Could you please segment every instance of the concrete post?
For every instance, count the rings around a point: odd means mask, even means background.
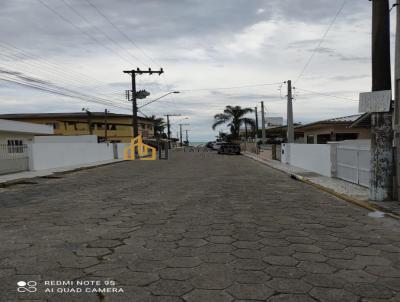
[[[383,201],[392,199],[393,187],[393,141],[392,114],[390,113],[372,113],[371,118],[371,174],[369,198],[376,201]],[[390,25],[389,4],[389,0],[373,0],[372,4],[373,8],[372,19],[372,91],[391,90],[390,42]]]

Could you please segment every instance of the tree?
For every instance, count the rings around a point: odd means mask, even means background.
[[[229,141],[231,136],[232,135],[221,131],[220,131],[218,136],[216,137],[220,140],[225,141]]]
[[[152,124],[154,128],[154,133],[155,137],[162,137],[162,135],[166,126],[165,122],[163,118],[158,118],[154,115],[153,115],[149,117],[149,119]]]
[[[244,124],[247,129],[247,125],[250,125],[251,127],[255,127],[255,120],[250,118],[244,117],[248,114],[253,112],[253,108],[243,108],[239,106],[226,106],[226,107],[223,113],[217,114],[214,117],[214,123],[212,127],[214,131],[218,126],[225,124],[230,128],[231,134],[233,139],[239,139],[240,131],[240,127]]]

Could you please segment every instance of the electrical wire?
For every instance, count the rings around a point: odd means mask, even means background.
[[[316,54],[318,50],[327,36],[343,9],[347,1],[348,0],[344,0],[339,9],[336,13],[334,17],[331,21],[328,27],[319,41],[316,47],[312,52],[312,53],[310,57],[302,69],[299,75],[295,81],[294,82],[295,85],[304,75],[306,71],[306,70],[312,61]]]
[[[17,47],[8,43],[0,42],[0,56],[11,59],[14,68],[17,64],[25,64],[25,65],[37,68],[40,71],[65,80],[69,80],[69,83],[78,83],[79,85],[86,84],[94,87],[92,88],[107,86],[110,84],[76,71],[71,69],[66,66],[54,63],[47,60],[42,57],[29,54]],[[119,91],[115,90],[115,93],[122,93]],[[15,53],[6,53],[11,51]],[[33,70],[30,67],[29,70]]]
[[[30,77],[28,78],[33,78],[37,81],[50,82],[43,78],[43,74],[47,74],[47,75],[51,76],[52,80],[53,81],[58,79],[62,81],[64,85],[66,84],[70,87],[74,88],[75,90],[79,90],[82,88],[81,84],[83,83],[78,80],[75,80],[72,76],[68,74],[64,74],[56,71],[52,71],[44,68],[38,63],[34,61],[32,62],[28,62],[22,59],[18,56],[8,55],[0,52],[0,56],[13,59],[15,63],[12,63],[13,67],[17,67],[18,65],[22,65],[23,70],[29,70],[30,72],[29,76],[22,73],[24,72],[6,70],[6,68],[0,65],[0,70],[2,69],[3,73],[7,73],[18,74],[25,78]],[[114,97],[110,98],[109,95],[97,92],[97,95],[104,97],[102,98],[113,99],[114,101]],[[33,70],[37,69],[41,75],[37,75]]]
[[[77,10],[65,0],[61,0],[65,5],[90,26],[97,30],[99,32],[106,37],[107,41],[108,40],[119,48],[123,51],[129,56],[138,61],[144,66],[147,64],[145,64],[139,59],[135,56],[131,54],[113,38],[100,28],[94,25],[84,16]],[[134,65],[137,64],[133,61],[129,61],[132,62],[130,63]]]
[[[100,41],[95,37],[88,32],[83,30],[82,28],[78,26],[67,18],[65,17],[56,10],[50,6],[42,0],[37,0],[38,2],[56,15],[65,22],[71,25],[79,31],[85,35],[98,44],[112,53],[118,56],[119,58],[128,63],[131,64],[131,62],[124,57],[119,54],[105,44]]]
[[[107,15],[94,4],[89,0],[86,0],[87,3],[98,12],[98,14],[102,16],[113,28],[117,31],[128,41],[146,57],[152,62],[156,64],[154,65],[159,65],[160,68],[162,66],[160,65],[150,56],[140,47],[123,31],[119,29],[119,28],[111,19],[107,17]]]
[[[330,94],[319,92],[314,91],[300,88],[296,87],[296,89],[302,91],[306,92],[310,94],[320,95],[334,98],[339,99],[350,101],[353,101],[358,102],[358,100],[355,100],[350,98],[337,96],[332,94]]]
[[[248,88],[259,87],[268,86],[279,85],[282,83],[280,82],[275,82],[277,83],[272,83],[247,85],[240,86],[224,87],[207,88],[195,89],[176,89],[179,91],[183,93],[190,92],[204,91],[223,90],[239,89]]]
[[[37,84],[29,83],[23,81],[19,81],[5,76],[0,76],[0,80],[12,83],[23,86],[42,91],[71,98],[84,100],[84,101],[98,104],[105,105],[121,109],[129,110],[128,108],[109,103],[96,100],[93,99],[93,98],[81,96],[73,94],[66,92],[60,91],[56,89],[45,87]]]

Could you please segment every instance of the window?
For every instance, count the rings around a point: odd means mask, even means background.
[[[8,140],[7,143],[8,149],[8,153],[22,153],[24,152],[24,148],[23,141],[21,140]]]
[[[87,127],[86,129],[86,124],[78,123],[76,125],[76,130],[82,131],[86,131]]]
[[[317,135],[317,144],[325,144],[329,141],[331,141],[331,135],[329,134],[320,134],[322,135]]]
[[[53,123],[46,123],[46,125],[53,127],[54,130],[59,129],[59,122],[55,122]]]
[[[314,144],[314,135],[307,135],[307,144]]]
[[[337,133],[336,136],[336,141],[353,140],[359,139],[358,138],[358,133]]]
[[[76,129],[77,131],[77,123],[75,122],[68,122],[69,127],[70,126],[73,126],[75,131]]]

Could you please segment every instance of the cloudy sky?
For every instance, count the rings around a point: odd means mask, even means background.
[[[172,120],[178,121],[187,116],[192,140],[203,141],[213,138],[215,134],[211,129],[214,114],[221,112],[226,104],[256,107],[261,100],[265,100],[267,116],[286,116],[286,84],[280,84],[289,79],[294,80],[296,89],[294,105],[295,121],[304,123],[327,118],[357,114],[358,94],[371,88],[370,54],[371,2],[364,0],[348,0],[333,26],[302,77],[296,81],[327,28],[342,4],[342,0],[92,0],[0,0],[0,75],[1,113],[80,111],[83,106],[93,111],[103,111],[106,107],[113,112],[129,113],[129,105],[125,100],[124,91],[130,88],[130,78],[121,71],[134,68],[164,67],[164,75],[142,75],[137,78],[138,89],[147,89],[152,95],[144,103],[173,90],[181,90],[182,94],[174,94],[143,108],[143,114],[182,114]],[[79,93],[85,100],[54,95],[5,81],[10,80],[43,86],[73,94]],[[333,95],[340,98],[319,95],[309,91]],[[87,102],[88,97],[98,103]],[[175,123],[173,133],[178,130]]]

